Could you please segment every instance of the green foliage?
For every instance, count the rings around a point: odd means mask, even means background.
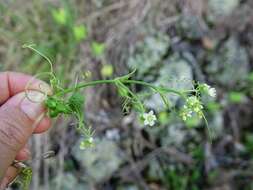
[[[56,23],[60,24],[61,25],[66,25],[67,23],[67,14],[68,14],[66,10],[62,8],[58,9],[52,10],[52,15]]]
[[[79,25],[81,26],[74,26],[73,30],[74,36],[77,42],[81,42],[79,41],[86,39],[88,34],[87,29],[84,25]]]
[[[229,97],[229,101],[232,103],[242,103],[245,99],[245,94],[241,92],[230,92],[228,96]]]
[[[84,97],[81,93],[77,92],[74,92],[69,99],[68,103],[69,105],[69,106],[73,112],[77,113],[81,113],[83,110],[84,101]]]
[[[22,169],[21,170],[18,177],[15,182],[16,183],[20,184],[21,189],[24,190],[29,190],[29,188],[32,178],[32,169],[28,167]]]
[[[184,175],[179,175],[179,172],[174,169],[169,169],[164,172],[166,181],[165,181],[167,184],[168,189],[179,190],[186,190],[188,180],[188,176],[187,175],[183,176]]]
[[[185,123],[188,128],[193,128],[198,127],[201,122],[201,119],[195,115],[194,116],[188,119],[187,120]]]
[[[221,109],[221,105],[218,103],[213,101],[209,101],[211,102],[208,102],[206,106],[209,111],[214,113],[215,112],[219,111]]]
[[[251,82],[253,82],[253,72],[252,72],[248,74],[247,79]]]
[[[253,134],[249,133],[246,134],[245,143],[246,147],[248,152],[252,155],[253,155]]]
[[[104,66],[103,64],[101,71],[101,75],[104,77],[111,77],[112,76],[114,71],[113,66],[114,65],[109,64],[105,64]]]
[[[95,57],[99,57],[103,55],[105,51],[105,47],[106,48],[104,43],[94,42],[92,42],[91,47],[92,53]]]
[[[131,90],[131,85],[140,85],[148,88],[153,93],[159,94],[161,99],[163,100],[166,108],[168,108],[169,104],[166,97],[166,93],[172,93],[185,100],[186,104],[182,109],[187,109],[186,117],[182,117],[183,121],[192,116],[188,116],[194,111],[199,118],[205,117],[202,111],[203,105],[199,97],[190,94],[195,91],[198,96],[201,92],[198,88],[190,90],[179,90],[160,86],[156,86],[143,81],[132,80],[135,70],[129,74],[109,80],[99,80],[87,82],[81,82],[70,87],[69,88],[60,86],[60,79],[55,74],[52,63],[48,57],[33,47],[33,45],[25,45],[24,47],[32,50],[41,56],[46,59],[51,68],[50,72],[47,72],[51,86],[54,91],[53,95],[47,96],[45,102],[46,108],[47,106],[49,116],[53,118],[58,117],[61,113],[65,116],[73,116],[77,119],[78,123],[76,127],[77,131],[84,137],[80,144],[80,149],[86,149],[94,146],[93,133],[92,128],[85,125],[84,109],[83,108],[85,101],[84,95],[80,93],[80,90],[91,86],[95,86],[101,84],[112,84],[116,86],[120,96],[124,99],[123,108],[124,111],[132,109],[140,114],[140,117],[144,119],[144,124],[147,125],[153,126],[157,119],[152,109],[146,114],[147,109],[140,96]],[[166,174],[168,179],[173,181],[171,185],[172,188],[183,189],[187,183],[188,178],[177,179],[175,171],[170,171]],[[166,114],[159,116],[161,122],[165,123],[167,118]],[[106,69],[110,71],[104,71],[105,76],[111,74],[111,68]],[[192,178],[194,180],[199,177],[198,173],[193,173]],[[212,88],[212,95],[216,93],[215,89]],[[96,55],[101,55],[101,50],[99,50]],[[66,96],[71,93],[70,97]],[[211,89],[207,84],[209,90]]]
[[[161,112],[160,112],[158,116],[158,119],[161,124],[164,125],[168,124],[169,120],[170,122],[170,117],[168,113],[165,111]]]

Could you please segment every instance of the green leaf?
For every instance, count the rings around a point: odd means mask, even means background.
[[[167,112],[163,111],[164,112],[160,112],[158,116],[158,118],[159,122],[163,125],[168,124],[168,123],[170,120],[169,114]]]
[[[221,109],[221,105],[219,103],[215,102],[211,102],[207,103],[207,106],[206,106],[209,111],[211,112],[215,112],[220,110]]]
[[[253,150],[253,134],[247,133],[245,139],[246,143],[245,141],[245,145],[246,147],[248,152],[252,154]]]
[[[135,68],[131,73],[128,74],[117,78],[119,80],[123,82],[125,81],[123,80],[127,80],[133,75],[135,75],[133,74],[137,71],[136,70]]]
[[[105,66],[104,64],[101,70],[101,75],[104,77],[111,77],[113,75],[114,69],[112,65],[110,64],[106,64]]]
[[[104,54],[105,50],[105,44],[103,43],[93,42],[91,45],[91,47],[93,55],[98,57]]]
[[[32,178],[32,169],[29,167],[25,168],[23,168],[20,172],[18,177],[16,183],[20,184],[22,190],[29,190],[29,188]]]
[[[189,128],[195,128],[199,126],[201,121],[201,119],[196,115],[191,116],[193,117],[188,118],[185,122],[186,126]]]
[[[61,8],[57,10],[53,10],[52,13],[53,18],[55,21],[57,23],[61,25],[65,25],[67,22],[67,13],[65,9]]]
[[[229,95],[229,101],[232,103],[240,103],[244,101],[245,97],[245,95],[243,93],[239,92],[230,92]]]
[[[79,26],[74,26],[73,30],[74,36],[76,40],[76,41],[81,42],[79,41],[83,40],[87,38],[87,32],[88,34],[86,26],[82,25]]]
[[[252,82],[253,82],[253,72],[251,72],[247,77],[248,80]]]

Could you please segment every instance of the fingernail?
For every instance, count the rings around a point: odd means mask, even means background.
[[[42,93],[38,91],[28,91],[25,97],[20,104],[20,107],[22,111],[26,114],[28,118],[34,121],[36,121],[43,113],[45,109],[44,110],[43,102],[45,99],[45,95]]]

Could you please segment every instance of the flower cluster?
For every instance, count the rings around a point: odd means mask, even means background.
[[[191,118],[193,115],[193,113],[196,113],[201,119],[203,115],[202,109],[203,111],[203,106],[200,100],[195,96],[191,96],[186,99],[186,105],[184,105],[183,109],[182,109],[180,114],[181,118],[185,121],[189,118]]]

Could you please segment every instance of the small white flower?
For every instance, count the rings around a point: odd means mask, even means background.
[[[85,149],[93,146],[93,141],[94,141],[93,137],[88,137],[88,138],[82,141],[81,142],[79,146],[80,149],[83,150]]]
[[[83,150],[86,148],[85,142],[82,141],[79,146],[80,149]]]
[[[216,89],[206,84],[203,84],[202,87],[203,91],[205,92],[210,96],[214,98],[216,97]]]
[[[154,125],[156,120],[157,120],[156,115],[155,117],[154,113],[152,109],[149,113],[144,113],[143,116],[144,120],[144,124],[147,125],[153,126]]]
[[[89,137],[87,140],[88,143],[92,144],[94,140],[93,137]]]
[[[182,111],[181,110],[180,116],[182,117],[183,121],[186,121],[187,119],[192,117],[193,112],[186,106],[185,105]]]
[[[214,99],[216,96],[216,89],[214,88],[209,88],[208,92],[209,96],[213,97]]]

